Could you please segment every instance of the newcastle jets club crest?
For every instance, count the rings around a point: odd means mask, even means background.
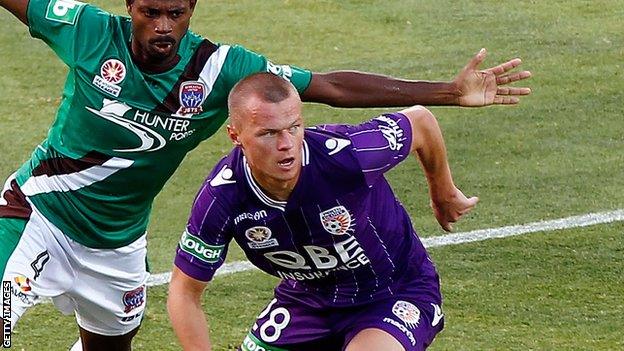
[[[347,209],[343,206],[338,206],[325,211],[320,213],[320,219],[323,226],[326,231],[334,235],[343,235],[348,233],[353,230],[352,226],[356,225],[352,221],[351,215]]]
[[[191,116],[203,112],[202,105],[206,98],[206,88],[204,84],[198,81],[186,81],[181,84],[179,92],[179,99],[180,107],[176,115],[185,116]]]

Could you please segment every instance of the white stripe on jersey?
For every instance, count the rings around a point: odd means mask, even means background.
[[[200,74],[198,80],[204,84],[206,88],[205,96],[209,96],[213,88],[215,82],[220,73],[230,48],[230,45],[221,45],[210,57],[207,61]]]
[[[74,191],[93,184],[97,182],[105,179],[122,169],[129,168],[135,161],[114,157],[104,163],[100,166],[94,166],[79,172],[74,173],[50,176],[46,175],[36,176],[29,178],[21,187],[22,192],[27,196],[31,196],[44,193],[48,193],[57,191],[62,192]]]
[[[245,176],[248,184],[253,192],[265,205],[284,211],[286,206],[287,202],[274,200],[267,196],[257,184],[253,178],[250,168],[247,162],[245,157],[243,157],[244,169]]]

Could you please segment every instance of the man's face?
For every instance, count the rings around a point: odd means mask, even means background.
[[[261,102],[257,97],[252,97],[240,111],[241,115],[237,122],[233,121],[233,125],[228,127],[229,134],[234,143],[242,148],[255,178],[261,185],[271,191],[274,186],[280,189],[287,188],[292,190],[297,182],[302,166],[302,152],[304,132],[303,119],[301,113],[301,101],[296,93],[278,103]]]
[[[157,63],[173,58],[177,53],[180,41],[187,32],[195,4],[195,0],[134,0],[127,8],[132,21],[133,32],[132,47],[134,54],[146,61]]]

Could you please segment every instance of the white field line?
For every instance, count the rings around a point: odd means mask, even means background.
[[[583,227],[614,222],[624,221],[624,209],[614,211],[595,213],[568,217],[559,219],[535,222],[522,225],[517,225],[450,234],[442,236],[426,238],[420,238],[426,248],[466,243],[480,241],[497,238],[502,238],[544,231],[552,231],[564,229]],[[215,276],[227,275],[257,269],[249,261],[235,261],[223,265],[215,274]],[[171,272],[157,274],[151,275],[147,283],[148,286],[159,286],[169,283],[171,276]],[[47,303],[51,302],[51,298],[41,298],[36,303]]]
[[[582,215],[574,216],[558,219],[535,222],[522,225],[517,225],[450,234],[442,236],[426,238],[420,238],[426,248],[459,244],[520,235],[537,232],[546,231],[552,231],[564,229],[583,227],[620,221],[624,221],[624,209],[607,212],[593,213]],[[257,269],[250,262],[246,261],[237,261],[224,264],[215,274],[215,276],[226,275]],[[167,284],[170,280],[171,272],[151,275],[147,283],[148,286],[157,286]]]

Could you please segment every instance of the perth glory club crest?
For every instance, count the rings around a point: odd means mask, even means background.
[[[325,230],[334,235],[342,235],[346,234],[350,231],[352,231],[352,226],[356,225],[352,222],[351,215],[347,209],[343,206],[338,206],[325,211],[320,213],[320,219],[323,226]]]

